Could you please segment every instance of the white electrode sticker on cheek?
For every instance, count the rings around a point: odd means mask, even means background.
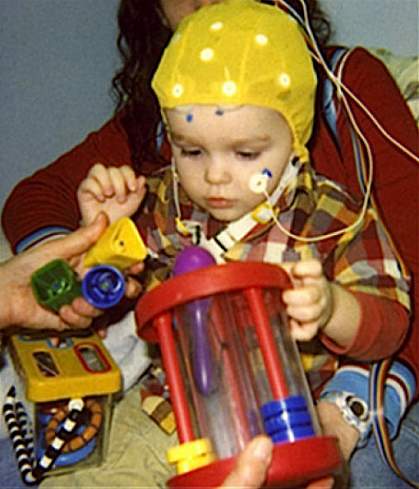
[[[272,172],[268,168],[264,168],[261,173],[257,173],[251,176],[248,184],[249,188],[253,193],[260,194],[265,193],[267,190],[269,179],[272,178]]]

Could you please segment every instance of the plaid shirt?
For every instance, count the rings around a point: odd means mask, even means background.
[[[352,291],[361,292],[395,301],[409,310],[409,294],[408,279],[385,229],[373,207],[368,207],[363,220],[357,227],[337,236],[315,242],[305,242],[294,239],[283,233],[273,221],[267,224],[259,224],[249,232],[242,241],[238,243],[224,255],[225,261],[257,261],[277,264],[315,258],[322,262],[325,275],[331,281],[341,284]],[[356,221],[361,211],[361,204],[353,199],[337,184],[315,173],[309,164],[303,164],[297,176],[287,187],[277,203],[279,210],[278,219],[283,227],[295,235],[306,237],[313,237],[330,233],[348,227]],[[148,287],[152,287],[169,277],[177,253],[186,246],[193,244],[190,236],[186,237],[177,233],[175,221],[176,215],[171,171],[167,168],[161,176],[148,180],[149,192],[136,222],[148,247],[156,256],[149,261]],[[192,203],[181,189],[179,193],[182,219],[200,223],[202,231],[209,239],[226,225],[215,220]],[[323,349],[317,349],[318,355],[308,361],[310,370],[324,368],[328,356]]]

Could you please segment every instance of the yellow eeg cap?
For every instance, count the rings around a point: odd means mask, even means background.
[[[214,105],[252,105],[274,109],[281,113],[287,121],[294,136],[294,152],[303,161],[308,160],[308,152],[305,146],[311,134],[313,121],[316,77],[308,48],[298,23],[279,8],[262,4],[254,0],[228,0],[199,9],[181,22],[164,53],[152,82],[152,86],[163,109],[197,104]]]

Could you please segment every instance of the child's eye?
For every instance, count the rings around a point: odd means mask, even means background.
[[[259,158],[260,154],[260,152],[252,151],[237,151],[236,153],[239,158],[247,160],[255,160]]]
[[[189,149],[185,148],[181,148],[181,156],[183,157],[187,157],[192,158],[200,156],[202,153],[202,151],[201,150],[197,148]]]

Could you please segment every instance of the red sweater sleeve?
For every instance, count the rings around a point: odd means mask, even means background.
[[[409,319],[406,309],[401,305],[389,300],[363,293],[357,292],[353,294],[355,295],[361,308],[361,319],[357,334],[352,343],[345,348],[339,346],[323,334],[322,341],[327,348],[339,355],[345,355],[357,360],[364,361],[372,361],[384,358],[393,355],[401,346],[405,337],[406,331],[406,325]],[[383,337],[386,340],[384,344]]]
[[[419,392],[419,221],[418,217],[419,181],[418,164],[385,138],[355,103],[350,104],[360,128],[370,144],[374,157],[374,174],[373,195],[381,216],[400,254],[412,274],[413,286],[412,301],[414,310],[410,333],[398,357],[408,363],[415,373],[417,382],[417,396]],[[414,153],[418,155],[418,128],[395,82],[382,62],[363,49],[357,48],[350,55],[343,70],[343,81],[374,115],[387,132]],[[320,122],[313,144],[312,153],[316,170],[346,185],[352,193],[360,193],[352,153],[351,140],[342,110],[338,119],[338,129],[341,140],[343,157],[339,157],[324,123]]]
[[[113,166],[131,165],[130,151],[126,135],[116,116],[97,131],[92,133],[80,144],[49,165],[23,180],[16,186],[7,200],[2,214],[2,223],[6,236],[10,242],[15,252],[16,246],[21,240],[41,229],[54,227],[72,230],[77,229],[80,218],[76,196],[76,192],[81,180],[85,177],[92,165],[98,162]]]

